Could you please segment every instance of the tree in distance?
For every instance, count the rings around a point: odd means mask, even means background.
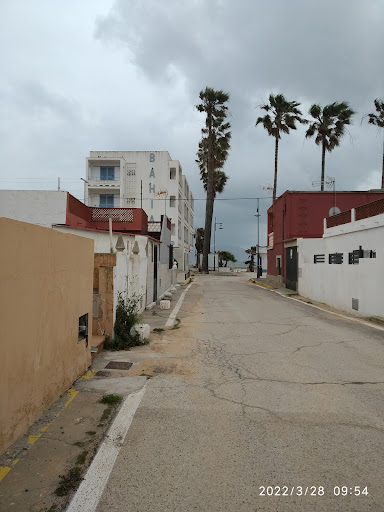
[[[374,103],[377,114],[373,113],[370,113],[363,117],[368,117],[369,124],[373,124],[378,128],[384,128],[384,102],[378,99],[374,99]],[[384,189],[384,139],[383,142],[383,149],[382,166],[382,170],[381,189]]]
[[[275,138],[275,165],[274,176],[273,199],[273,204],[276,199],[278,160],[279,139],[281,138],[281,133],[289,134],[290,130],[296,130],[296,122],[306,124],[307,122],[302,116],[301,112],[299,109],[300,103],[293,101],[289,101],[281,94],[276,95],[270,94],[269,99],[269,103],[262,105],[260,108],[268,113],[263,117],[259,117],[256,122],[256,127],[259,123],[263,125],[269,135]]]
[[[196,230],[195,241],[195,245],[197,254],[201,254],[203,253],[204,237],[204,228],[197,228]]]
[[[243,263],[247,265],[249,266],[249,270],[250,272],[254,272],[254,267],[255,265],[254,258],[257,253],[257,248],[256,246],[252,246],[246,250],[245,249],[245,253],[249,255],[251,257],[246,261]]]
[[[227,251],[218,251],[219,261],[219,267],[227,267],[228,262],[237,262],[236,258],[235,257],[231,252]],[[225,261],[225,265],[224,263]]]
[[[324,107],[314,103],[309,109],[309,113],[313,119],[306,133],[306,138],[315,137],[315,143],[322,147],[321,182],[321,191],[324,190],[325,161],[325,155],[326,151],[330,152],[336,147],[340,145],[341,139],[345,133],[347,125],[351,124],[351,118],[355,112],[350,108],[347,102],[335,102]]]
[[[223,189],[227,179],[226,174],[222,171],[222,175],[216,173],[221,170],[228,156],[231,136],[230,125],[226,120],[228,113],[228,108],[226,104],[229,99],[229,95],[221,90],[215,90],[206,86],[206,89],[201,91],[199,95],[201,102],[196,107],[198,111],[206,114],[205,126],[202,129],[202,138],[199,143],[197,155],[197,161],[200,171],[201,179],[206,181],[206,207],[203,252],[202,272],[208,273],[208,255],[210,251],[213,211],[214,201],[216,192],[219,192],[219,188]]]

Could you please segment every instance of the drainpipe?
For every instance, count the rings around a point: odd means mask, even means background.
[[[112,232],[112,218],[110,213],[109,216],[109,225],[110,243],[110,253],[114,253],[113,243]]]

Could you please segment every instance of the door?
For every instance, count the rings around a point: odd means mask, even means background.
[[[286,248],[286,287],[292,290],[297,291],[297,246],[293,247]]]
[[[158,289],[157,285],[158,265],[158,248],[157,244],[154,244],[153,248],[154,252],[154,256],[153,260],[154,266],[154,274],[153,293],[153,301],[156,302],[157,300],[157,289]]]

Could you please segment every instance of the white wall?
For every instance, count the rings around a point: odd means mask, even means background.
[[[54,224],[66,224],[67,191],[60,191],[4,190],[0,190],[0,216],[30,223],[46,227],[50,227]]]
[[[345,311],[365,316],[375,316],[384,317],[384,301],[383,297],[384,281],[384,214],[370,218],[325,230],[324,239],[298,239],[298,265],[299,269],[298,288],[298,293],[303,296],[332,306]],[[363,250],[376,250],[376,258],[360,258],[358,264],[353,265],[348,263],[348,254],[354,250],[358,250],[361,245]],[[343,264],[328,264],[328,254],[336,252],[343,253]],[[314,254],[325,254],[325,263],[314,264]],[[352,297],[359,300],[359,311],[352,310]]]
[[[189,190],[187,179],[182,174],[180,162],[172,160],[167,151],[91,151],[90,156],[87,160],[87,173],[90,165],[103,165],[104,161],[109,163],[118,158],[120,159],[121,173],[121,189],[110,192],[103,189],[102,193],[115,193],[115,207],[127,207],[125,198],[132,195],[128,190],[128,184],[126,176],[126,169],[130,166],[135,167],[135,189],[133,194],[136,198],[135,207],[140,208],[141,182],[143,200],[142,207],[148,216],[148,220],[160,221],[161,215],[167,215],[175,226],[175,234],[171,236],[175,247],[180,245],[185,253],[189,254],[193,249],[193,197]],[[99,206],[99,192],[92,188],[87,193],[87,205],[92,206]],[[190,256],[186,257],[187,265],[184,269],[184,256],[179,261],[179,269],[185,270],[189,268],[188,261]],[[176,179],[170,179],[170,168],[176,168]],[[188,243],[184,244],[184,226],[188,231]],[[175,206],[170,206],[170,196],[176,197]],[[178,224],[180,220],[181,226],[181,239],[178,238]],[[150,154],[154,154],[154,161],[150,161]],[[167,191],[167,194],[159,195],[159,191]],[[189,191],[188,198],[185,194],[185,190]],[[188,222],[184,219],[186,211]],[[181,182],[178,180],[181,173]]]
[[[114,318],[119,293],[140,297],[140,311],[142,311],[148,303],[152,302],[152,300],[147,301],[146,286],[148,258],[146,253],[147,237],[139,235],[122,235],[125,247],[124,252],[116,251],[115,247],[119,234],[113,233],[112,238],[112,244],[114,252],[116,252],[116,265],[113,270],[114,284]],[[100,232],[63,227],[54,227],[54,229],[83,237],[94,239],[94,253],[109,253],[111,249],[109,232]],[[137,241],[139,248],[139,254],[135,255],[132,251],[135,241]]]

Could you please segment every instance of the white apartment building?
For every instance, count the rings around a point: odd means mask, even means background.
[[[182,168],[179,161],[173,160],[167,151],[91,151],[90,156],[86,159],[85,204],[89,206],[125,208],[143,208],[147,214],[149,227],[151,222],[159,222],[162,215],[166,215],[172,220],[171,234],[174,247],[174,256],[178,263],[179,270],[189,270],[189,253],[193,251],[194,221],[194,200],[186,178],[182,172]]]

